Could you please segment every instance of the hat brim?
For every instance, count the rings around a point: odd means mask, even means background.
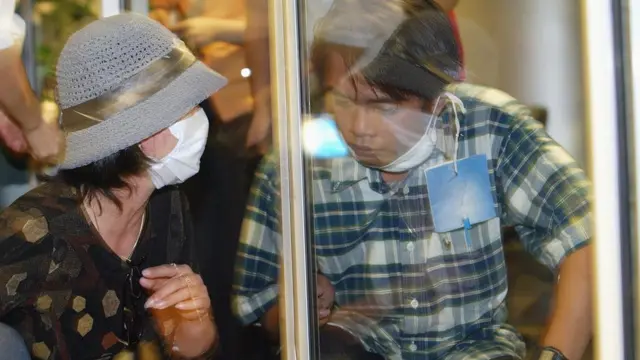
[[[227,79],[209,68],[198,60],[182,74],[164,88],[140,103],[100,123],[83,130],[66,134],[66,149],[65,158],[59,169],[72,169],[87,165],[134,145],[172,125],[199,104],[227,84]]]

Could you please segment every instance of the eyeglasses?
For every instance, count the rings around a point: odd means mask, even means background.
[[[144,257],[135,264],[128,260],[129,270],[125,279],[123,293],[123,301],[124,305],[123,314],[123,340],[126,340],[126,345],[129,350],[134,349],[138,344],[142,336],[144,328],[144,318],[138,309],[142,295],[142,288],[138,281],[143,277],[139,267],[144,261]]]

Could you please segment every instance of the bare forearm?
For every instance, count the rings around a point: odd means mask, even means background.
[[[247,64],[252,71],[251,82],[252,92],[255,97],[259,97],[262,93],[267,92],[270,87],[270,57],[269,34],[269,24],[268,4],[266,0],[246,0],[248,12],[246,25],[244,33],[245,49]]]
[[[20,58],[15,49],[11,48],[12,49],[0,50],[0,71],[3,75],[2,87],[0,85],[0,105],[22,130],[26,132],[36,129],[42,124],[42,119],[40,111],[40,105],[30,86],[23,66]]]
[[[592,276],[591,269],[591,246],[588,245],[569,256],[561,266],[558,284],[556,286],[554,298],[554,304],[547,329],[542,339],[542,346],[551,346],[558,349],[570,360],[581,358],[591,338],[593,330],[591,291]]]
[[[245,39],[246,23],[244,20],[224,20],[225,24],[224,30],[219,33],[216,40],[238,45],[242,45]]]
[[[265,313],[260,322],[262,326],[269,336],[272,341],[277,342],[279,339],[280,332],[279,321],[279,307],[277,303],[273,306]]]

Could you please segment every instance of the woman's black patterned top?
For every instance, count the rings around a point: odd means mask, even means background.
[[[0,321],[18,329],[35,359],[88,359],[133,358],[124,354],[129,340],[139,335],[137,358],[163,359],[166,346],[157,333],[171,331],[171,316],[164,317],[162,323],[153,320],[143,307],[148,296],[138,288],[139,299],[132,296],[128,275],[134,274],[133,284],[138,285],[140,271],[148,267],[171,263],[188,264],[196,271],[193,240],[187,203],[176,188],[168,188],[153,195],[147,208],[146,222],[140,240],[129,262],[124,261],[108,248],[86,216],[79,204],[75,191],[59,183],[48,183],[28,193],[0,213]],[[125,331],[126,317],[125,307],[134,314],[140,328],[135,335]]]

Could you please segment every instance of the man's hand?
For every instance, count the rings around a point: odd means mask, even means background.
[[[38,163],[49,165],[54,165],[59,163],[63,160],[64,146],[64,138],[61,133],[59,126],[56,123],[42,122],[41,125],[29,131],[25,131],[25,137],[27,141],[31,155]]]
[[[64,149],[64,139],[57,124],[50,122],[42,121],[37,127],[27,130],[22,130],[8,117],[6,113],[0,110],[0,142],[5,144],[12,151],[18,153],[29,153],[32,158],[40,165],[45,165],[45,166],[58,164],[63,159]]]
[[[317,283],[316,287],[317,297],[317,305],[319,321],[319,325],[323,326],[330,320],[331,310],[334,304],[335,294],[335,290],[328,278],[321,274],[317,274]]]
[[[25,138],[20,128],[16,124],[12,122],[6,114],[0,109],[0,143],[4,144],[12,151],[18,153],[22,153],[27,152],[28,148],[27,140]]]

